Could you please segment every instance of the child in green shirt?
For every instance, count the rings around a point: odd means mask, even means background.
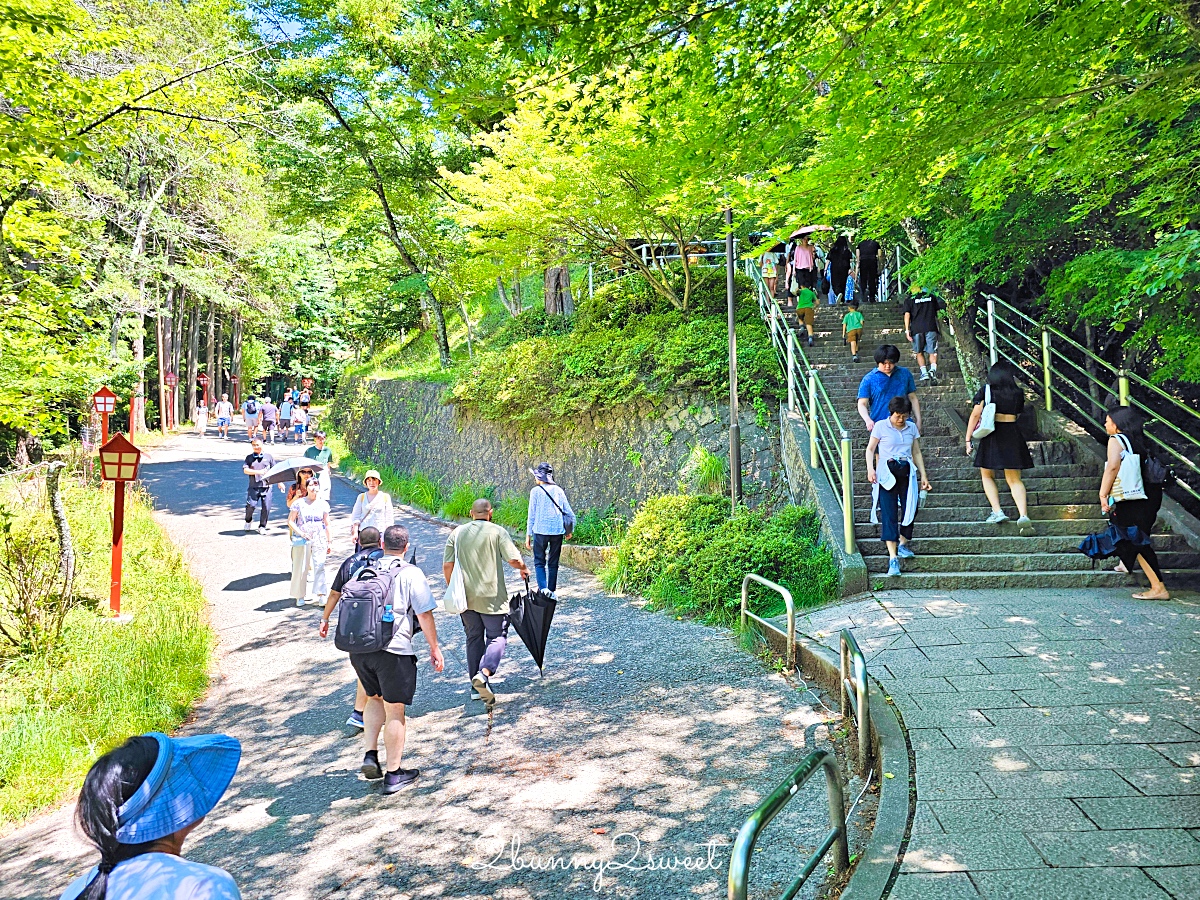
[[[858,345],[864,323],[864,316],[859,310],[857,301],[852,300],[848,305],[848,310],[843,319],[843,331],[844,343],[849,343],[851,349],[853,362],[859,362]]]
[[[817,294],[810,288],[806,286],[801,289],[796,296],[797,317],[804,325],[807,331],[807,345],[812,348],[814,341],[815,314],[814,309]]]

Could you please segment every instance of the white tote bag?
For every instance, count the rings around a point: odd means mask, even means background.
[[[986,385],[982,413],[979,425],[972,434],[972,440],[980,440],[992,434],[995,429],[996,406],[991,397],[990,385]]]
[[[442,600],[443,607],[446,612],[456,615],[460,615],[467,610],[467,600],[465,592],[465,585],[462,573],[462,565],[456,562]]]
[[[1120,467],[1110,493],[1112,501],[1119,502],[1127,500],[1146,499],[1142,476],[1140,455],[1134,453],[1127,437],[1122,434],[1113,435],[1121,442],[1123,447]]]

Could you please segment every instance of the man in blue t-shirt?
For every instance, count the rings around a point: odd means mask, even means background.
[[[888,419],[888,404],[893,397],[907,396],[912,405],[912,413],[918,432],[921,431],[921,413],[914,378],[907,368],[899,366],[900,352],[895,345],[886,344],[879,347],[873,355],[878,367],[862,378],[858,393],[858,411],[868,431],[873,429],[875,422]]]

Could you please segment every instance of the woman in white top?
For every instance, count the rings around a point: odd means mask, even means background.
[[[195,424],[195,432],[203,437],[206,432],[208,421],[208,407],[201,399],[198,403]]]
[[[361,548],[358,537],[361,529],[367,527],[377,528],[381,534],[394,523],[394,509],[390,495],[380,490],[381,478],[378,471],[372,469],[365,474],[364,481],[367,491],[356,498],[351,517],[351,535],[357,553]]]
[[[291,535],[304,538],[306,568],[311,568],[311,583],[307,597],[315,602],[323,604],[328,593],[325,565],[332,539],[331,535],[329,515],[330,508],[328,503],[319,497],[318,478],[314,476],[307,481],[306,496],[293,501],[288,521]],[[296,605],[303,606],[306,598],[297,596]],[[293,554],[293,564],[295,573],[295,553]]]
[[[867,479],[874,486],[871,522],[881,524],[881,537],[887,545],[890,557],[888,576],[901,575],[899,558],[913,558],[915,554],[908,545],[913,533],[913,523],[918,505],[917,472],[920,477],[920,488],[928,491],[930,487],[919,443],[919,433],[914,423],[908,421],[912,411],[911,401],[905,395],[890,399],[888,419],[875,423],[866,450]],[[877,452],[881,464],[877,470],[875,462]]]

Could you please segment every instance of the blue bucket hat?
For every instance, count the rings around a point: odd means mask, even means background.
[[[213,734],[173,739],[162,733],[154,732],[144,735],[158,742],[158,756],[150,774],[118,811],[117,841],[124,844],[136,844],[160,839],[196,822],[208,814],[220,799],[233,778],[240,760],[241,746],[238,740],[227,735]]]

